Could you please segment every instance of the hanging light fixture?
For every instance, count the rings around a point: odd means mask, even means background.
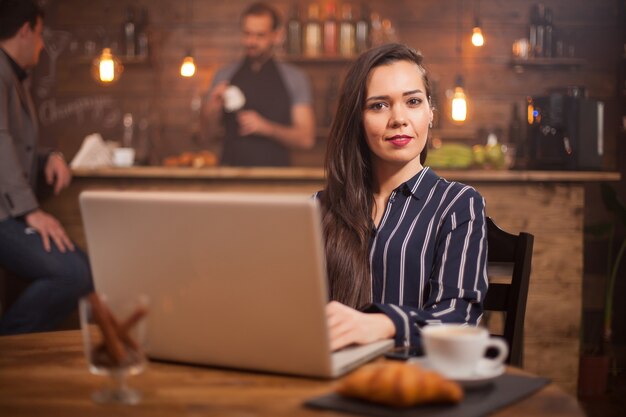
[[[480,5],[479,0],[475,0],[474,25],[472,31],[472,36],[471,40],[473,45],[477,47],[483,46],[485,41],[483,35],[479,17],[480,16],[479,9]]]
[[[114,82],[118,81],[123,71],[123,66],[118,58],[114,55],[109,47],[104,47],[100,55],[95,58],[92,62],[92,75],[95,80],[105,85],[114,83]]]
[[[180,72],[181,76],[186,77],[191,77],[195,74],[196,70],[196,67],[194,59],[191,53],[191,51],[188,51],[188,52],[184,58],[180,68]]]
[[[461,74],[456,76],[454,88],[452,92],[448,97],[451,97],[451,117],[454,122],[464,122],[467,117],[467,109],[468,107],[466,94],[463,87],[463,79]],[[457,11],[456,46],[457,62],[460,67],[462,53],[461,28],[462,0],[457,0]]]
[[[463,81],[462,76],[458,75],[456,79],[455,86],[452,99],[452,112],[451,116],[454,121],[461,122],[465,121],[467,117],[467,101],[465,92],[463,88]]]
[[[193,48],[189,47],[180,67],[180,75],[188,78],[194,76],[196,72],[196,66],[194,58],[192,54],[192,49]],[[191,24],[192,8],[191,0],[187,0],[187,24],[188,28]],[[191,37],[191,31],[192,30],[188,29],[187,36],[189,40]]]
[[[92,77],[98,82],[104,85],[109,85],[119,80],[120,77],[123,71],[123,66],[121,62],[113,53],[109,42],[108,35],[104,29],[100,28],[103,32],[103,42],[104,46],[100,54],[92,60],[91,71]],[[109,17],[110,3],[108,0],[104,5],[104,15]]]
[[[478,18],[475,19],[475,24],[472,31],[473,31],[471,41],[472,39],[472,44],[477,47],[480,47],[484,45],[484,38],[480,24],[480,22]]]

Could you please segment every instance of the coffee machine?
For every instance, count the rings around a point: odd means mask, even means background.
[[[578,89],[573,91],[555,92],[548,95],[528,98],[527,107],[528,112],[527,143],[529,148],[528,157],[529,168],[535,169],[558,170],[601,170],[604,144],[603,132],[604,106],[602,102],[586,98]]]

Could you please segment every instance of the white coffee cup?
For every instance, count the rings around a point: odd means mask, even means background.
[[[227,87],[223,94],[224,106],[225,111],[231,113],[240,110],[245,104],[246,100],[244,95],[240,88],[234,85],[229,85],[231,86]]]
[[[441,325],[428,325],[421,329],[423,344],[427,360],[430,366],[441,372],[446,376],[454,378],[465,378],[479,375],[482,373],[492,371],[501,367],[508,356],[508,346],[504,340],[490,336],[487,329],[481,327],[467,326],[456,324],[443,324]],[[495,348],[499,354],[494,358],[485,357],[488,348]]]
[[[134,162],[135,152],[134,148],[123,147],[113,149],[113,156],[112,161],[114,166],[121,167],[128,167],[132,166]]]

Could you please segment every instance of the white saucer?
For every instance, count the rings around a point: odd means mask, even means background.
[[[465,388],[475,388],[484,386],[490,384],[493,379],[501,375],[506,371],[505,366],[493,367],[489,360],[481,360],[478,365],[476,370],[473,374],[465,376],[449,375],[434,368],[428,361],[426,357],[418,357],[409,359],[409,363],[417,364],[426,369],[437,371],[447,378],[455,381]]]

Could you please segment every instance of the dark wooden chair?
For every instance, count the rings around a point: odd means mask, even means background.
[[[510,277],[510,283],[502,283],[498,282],[490,283],[484,302],[484,311],[504,312],[503,338],[508,342],[510,352],[506,363],[522,368],[523,361],[524,322],[530,274],[534,236],[528,233],[522,232],[516,235],[504,231],[497,226],[491,218],[487,217],[488,249],[488,276],[493,277]]]

